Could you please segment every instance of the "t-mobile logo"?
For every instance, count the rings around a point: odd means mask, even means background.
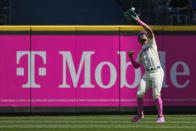
[[[40,85],[35,82],[35,55],[37,55],[41,57],[42,59],[44,64],[46,64],[46,52],[44,51],[17,51],[17,55],[16,53],[17,59],[17,64],[19,64],[23,56],[27,56],[28,58],[28,81],[27,83],[22,85],[23,88],[40,88]],[[19,76],[24,76],[24,68],[22,67],[17,67],[16,71],[16,75]],[[39,76],[46,76],[46,68],[41,68],[40,66],[39,71]]]

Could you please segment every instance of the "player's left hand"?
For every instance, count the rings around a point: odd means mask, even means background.
[[[138,17],[136,17],[135,20],[138,21],[141,19]]]

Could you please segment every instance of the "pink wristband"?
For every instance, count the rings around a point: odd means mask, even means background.
[[[137,23],[143,26],[146,24],[142,21],[140,20],[136,21],[139,22]]]

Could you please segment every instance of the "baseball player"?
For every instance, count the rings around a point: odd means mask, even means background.
[[[139,119],[144,118],[143,107],[143,98],[145,94],[150,87],[152,87],[152,90],[153,96],[158,113],[158,118],[157,122],[160,123],[165,122],[164,116],[163,113],[163,109],[161,95],[162,81],[163,83],[164,74],[163,70],[161,66],[159,57],[156,43],[154,35],[152,30],[149,26],[139,19],[138,15],[137,17],[134,18],[138,24],[142,26],[143,27],[145,31],[140,31],[138,35],[138,40],[142,47],[141,51],[138,53],[138,57],[135,61],[133,58],[134,51],[130,50],[128,53],[128,57],[129,56],[133,66],[136,68],[140,67],[143,63],[145,70],[145,72],[140,82],[137,93],[138,113],[131,121],[136,123]]]

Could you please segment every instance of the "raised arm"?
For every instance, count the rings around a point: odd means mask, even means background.
[[[137,18],[135,19],[139,25],[144,26],[142,27],[146,30],[144,31],[147,31],[147,34],[150,39],[152,39],[154,36],[154,34],[151,28],[145,23],[141,20],[140,21],[139,17],[135,17]]]

